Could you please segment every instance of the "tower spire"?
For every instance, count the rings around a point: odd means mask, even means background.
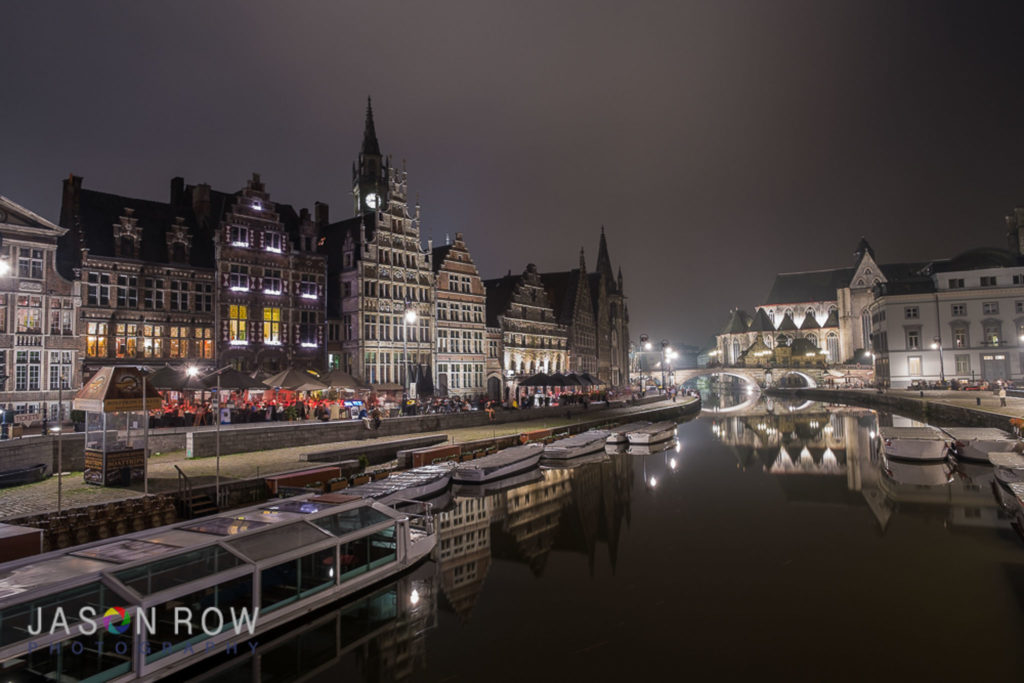
[[[364,155],[380,155],[380,150],[375,130],[372,107],[372,100],[368,95],[364,134],[361,152]]]
[[[601,230],[597,260],[597,272],[605,276],[606,283],[610,286],[614,284],[614,277],[606,240],[604,227],[602,224]]]

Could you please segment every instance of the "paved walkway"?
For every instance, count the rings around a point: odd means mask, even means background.
[[[244,479],[319,466],[325,463],[310,463],[299,459],[300,454],[338,449],[339,443],[330,443],[226,455],[220,458],[221,479]],[[671,405],[670,401],[659,401],[643,405],[579,413],[570,418],[551,418],[458,429],[432,434],[446,434],[452,442],[462,442],[568,425],[587,420],[621,417]],[[169,492],[177,489],[176,465],[186,473],[195,485],[212,484],[216,479],[216,458],[186,459],[183,450],[151,456],[149,467],[149,493]],[[44,513],[57,510],[58,477],[51,477],[41,482],[3,490],[0,494],[0,520]],[[81,472],[72,472],[63,477],[62,508],[71,508],[142,496],[141,485],[129,489],[100,487],[84,484]],[[427,433],[341,442],[346,446],[351,446],[428,435]]]
[[[1000,398],[990,391],[983,391],[917,390],[889,389],[884,394],[911,400],[925,400],[932,403],[939,403],[957,407],[967,409],[1010,417],[1024,417],[1024,399],[1010,396],[1006,398],[1006,407],[1000,406]],[[875,395],[878,391],[865,389],[861,390],[838,389],[835,391],[854,392],[866,395]],[[825,387],[818,388],[828,391]]]

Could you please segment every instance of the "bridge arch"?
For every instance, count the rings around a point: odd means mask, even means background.
[[[811,375],[794,369],[788,369],[782,371],[778,378],[780,382],[787,377],[795,375],[801,377],[806,383],[808,388],[817,388],[817,383]]]

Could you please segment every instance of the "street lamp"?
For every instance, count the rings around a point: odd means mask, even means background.
[[[944,384],[944,367],[942,349],[942,344],[940,336],[935,336],[933,340],[932,348],[938,350],[938,354],[940,367],[940,382]]]
[[[408,325],[413,324],[417,321],[418,315],[415,308],[411,307],[409,302],[406,302],[406,306],[403,319],[403,384],[407,393],[409,385],[408,377],[409,371],[408,346]]]
[[[216,465],[215,494],[216,504],[219,509],[221,507],[220,494],[220,433],[221,417],[220,413],[221,409],[221,374],[232,367],[228,365],[213,371],[211,374],[216,375],[217,380],[215,398],[215,410],[214,414],[216,427],[215,430],[215,449]],[[186,372],[189,376],[194,377],[198,374],[198,369],[195,365],[186,367]]]

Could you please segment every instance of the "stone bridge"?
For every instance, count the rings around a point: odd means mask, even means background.
[[[824,372],[821,368],[787,368],[783,367],[765,368],[722,367],[672,370],[672,379],[675,384],[683,384],[700,377],[708,377],[716,375],[724,375],[737,378],[745,383],[761,388],[778,385],[786,377],[796,376],[803,379],[807,387],[813,388],[822,383]]]

